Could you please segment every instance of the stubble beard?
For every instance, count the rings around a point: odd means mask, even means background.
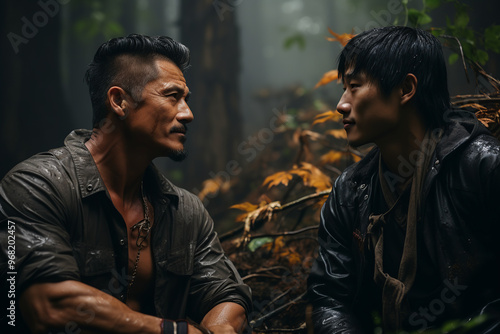
[[[184,160],[188,155],[188,154],[187,150],[183,148],[184,149],[174,150],[170,150],[167,154],[167,158],[168,156],[171,160],[179,162]]]

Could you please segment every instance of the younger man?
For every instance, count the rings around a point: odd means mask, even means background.
[[[482,312],[490,318],[477,331],[500,330],[498,315],[500,300],[500,244],[497,239],[500,231],[500,144],[469,112],[451,112],[445,63],[439,41],[426,31],[405,27],[386,27],[365,32],[350,40],[339,57],[338,68],[345,90],[336,109],[341,113],[349,142],[353,147],[375,142],[376,147],[360,162],[346,169],[336,181],[331,194],[322,210],[319,234],[320,250],[308,281],[310,297],[314,307],[315,333],[373,333],[373,312],[380,314],[383,329],[388,332],[413,331],[439,327],[444,321],[456,319],[465,321]]]

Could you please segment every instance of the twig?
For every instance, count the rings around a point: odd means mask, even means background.
[[[255,271],[258,273],[266,271],[270,271],[278,269],[287,270],[288,270],[288,268],[284,266],[275,266],[271,267],[265,268],[260,268]]]
[[[331,189],[330,189],[308,195],[300,198],[291,202],[285,204],[281,206],[280,210],[284,210],[289,208],[290,207],[300,204],[311,199],[318,198],[328,195],[331,191]]]
[[[281,312],[290,306],[295,304],[302,300],[306,293],[303,293],[290,302],[279,307],[265,315],[256,320],[252,320],[250,323],[250,327],[254,328],[259,325],[264,321],[268,319]]]
[[[338,175],[341,175],[342,173],[343,172],[339,169],[333,166],[327,165],[325,165],[324,168],[332,171]]]
[[[244,281],[251,278],[260,277],[264,277],[276,279],[282,279],[282,276],[273,275],[269,274],[262,274],[254,273],[256,274],[251,274],[244,277],[241,279]]]
[[[470,80],[468,75],[467,68],[465,61],[465,59],[462,46],[461,43],[457,37],[448,35],[441,35],[440,37],[451,39],[454,39],[457,43],[459,46],[460,53],[463,66],[466,77],[468,83],[470,83]]]
[[[486,102],[500,103],[500,98],[491,98],[487,96],[475,95],[460,95],[462,96],[457,96],[453,98],[452,104],[456,105],[463,104],[473,103]]]
[[[275,298],[262,308],[262,309],[259,314],[259,317],[267,307],[273,304],[278,300],[285,296],[290,292],[291,292],[291,289],[286,290],[286,291]]]
[[[273,213],[284,210],[312,199],[319,198],[327,195],[331,192],[331,188],[320,192],[307,195],[291,202],[285,204],[278,207],[273,207]],[[220,235],[219,240],[223,241],[235,235],[244,230],[244,226],[240,226],[240,227]],[[263,208],[259,208],[260,211]],[[255,224],[257,222],[257,221],[253,223]],[[252,238],[252,236],[249,237]],[[247,213],[250,214],[252,213]]]
[[[302,330],[306,329],[306,323],[302,323],[299,327],[290,329],[285,328],[279,329],[281,328],[275,328],[259,330],[255,330],[257,334],[258,333],[273,333],[277,332],[282,333],[290,333],[302,331]]]
[[[271,237],[286,236],[295,235],[319,228],[319,224],[315,226],[311,226],[303,228],[299,230],[293,231],[289,231],[273,233],[269,233],[254,235],[250,235],[250,239],[256,238],[267,237]]]
[[[236,228],[220,235],[219,238],[219,239],[221,242],[241,232],[244,228],[244,226],[240,226]]]

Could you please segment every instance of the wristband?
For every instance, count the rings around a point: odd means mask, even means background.
[[[177,326],[177,334],[188,334],[188,323],[185,321],[178,321],[176,322]]]
[[[163,319],[162,324],[161,322],[162,334],[177,334],[177,325],[174,321],[166,320],[168,319]]]

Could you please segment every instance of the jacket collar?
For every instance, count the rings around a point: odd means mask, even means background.
[[[435,157],[441,161],[444,161],[460,147],[470,140],[482,134],[489,134],[488,130],[482,126],[473,113],[463,110],[453,110],[451,109],[444,113],[447,120],[447,126],[443,129],[444,133],[435,150]],[[354,167],[352,180],[354,184],[367,183],[374,171],[378,170],[378,157],[380,153],[380,149],[376,146]]]
[[[85,142],[90,138],[92,131],[84,129],[78,129],[72,131],[65,139],[64,143],[70,153],[75,166],[76,174],[79,184],[79,188],[82,198],[84,198],[102,191],[107,192],[106,188],[102,179],[92,156],[85,145]],[[176,187],[158,171],[155,165],[151,163],[146,170],[144,175],[145,187],[150,189],[157,196],[161,197],[166,196],[178,203],[179,192]]]

